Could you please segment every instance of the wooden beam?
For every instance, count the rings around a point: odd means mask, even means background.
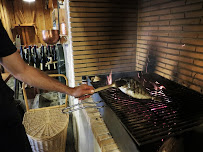
[[[14,27],[12,28],[19,27],[26,27],[33,26],[34,28],[35,24],[36,23],[25,23],[23,24],[15,24],[11,25]]]
[[[20,13],[22,20],[23,18],[23,23],[27,23],[27,21],[23,14],[21,10],[20,9]]]
[[[58,8],[58,0],[52,0],[53,2],[53,6],[54,8]]]
[[[49,0],[48,5],[48,7],[49,9],[58,8],[58,0]]]
[[[25,45],[27,44],[26,39],[25,29],[24,28],[20,29],[22,30],[22,34],[24,46]]]
[[[48,4],[48,8],[51,9],[53,9],[53,1],[51,0],[49,0]]]
[[[22,25],[23,23],[23,21],[21,17],[20,16],[19,12],[16,12],[17,17],[19,20]]]
[[[33,14],[33,23],[37,22],[36,21],[36,13],[34,9]]]
[[[27,45],[30,45],[29,33],[28,32],[28,27],[25,27],[25,33]]]

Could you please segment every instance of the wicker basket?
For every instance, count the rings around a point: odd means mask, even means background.
[[[65,114],[62,113],[62,108],[67,107],[67,103],[68,97],[66,94],[65,105],[62,105],[49,107],[34,109],[29,109],[28,105],[27,96],[24,83],[23,84],[23,92],[26,108],[26,112],[23,119],[23,123],[25,127],[26,132],[33,152],[65,152],[67,134],[67,130],[69,119],[69,115]],[[60,76],[64,77],[66,81],[66,86],[67,84],[67,79],[64,75],[60,74],[52,74],[51,77],[56,77]]]

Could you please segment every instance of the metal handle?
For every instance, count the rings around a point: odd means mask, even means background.
[[[106,106],[84,106],[81,104],[85,103],[92,104],[96,104],[102,102],[102,101],[97,102],[93,102],[83,101],[77,104],[72,105],[72,106],[67,107],[63,109],[62,108],[62,113],[71,113],[78,110],[89,108],[94,108],[99,109],[104,107]],[[80,106],[76,108],[75,109],[76,106]]]
[[[95,93],[101,91],[112,87],[116,87],[114,83],[113,84],[101,87],[98,88],[94,90]]]

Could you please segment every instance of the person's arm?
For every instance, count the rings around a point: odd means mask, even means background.
[[[2,79],[7,83],[8,81],[12,76],[10,73],[7,72],[5,73],[0,74],[2,75]]]
[[[4,57],[1,58],[0,63],[17,79],[30,85],[38,88],[47,90],[51,91],[55,91],[65,93],[76,97],[80,97],[86,94],[91,94],[94,92],[94,88],[92,86],[84,85],[79,86],[74,88],[69,87],[63,84],[55,79],[48,76],[48,75],[41,71],[30,66],[29,66],[23,61],[18,52],[16,52],[8,56]]]

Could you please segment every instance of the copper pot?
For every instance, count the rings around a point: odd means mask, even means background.
[[[59,36],[59,30],[42,30],[42,33],[43,41],[48,44],[52,44],[52,45],[57,43],[58,42],[60,37]]]

